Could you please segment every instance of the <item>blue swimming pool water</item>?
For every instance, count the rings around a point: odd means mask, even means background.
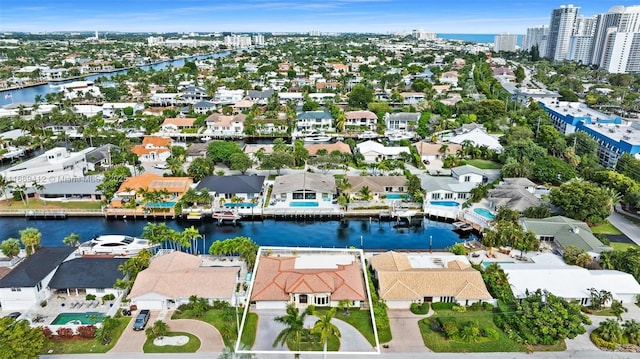
[[[86,313],[61,313],[55,318],[51,324],[56,325],[63,325],[73,321],[79,321],[82,325],[101,323],[105,314],[96,312],[88,312]]]
[[[254,207],[258,205],[253,203],[243,202],[245,203],[225,203],[224,206],[228,208],[245,207]]]
[[[386,197],[388,199],[404,199],[405,197],[405,195],[401,194],[387,194]]]
[[[429,203],[432,205],[436,206],[453,207],[458,207],[459,205],[459,203],[454,201],[430,201]]]
[[[474,212],[483,217],[491,220],[495,219],[496,216],[490,210],[483,208],[476,208],[475,207]]]
[[[498,264],[511,264],[515,262],[505,261],[497,261],[495,262],[482,262],[482,266],[485,268],[486,268],[490,265],[495,263]]]
[[[290,207],[318,207],[319,205],[319,203],[318,202],[310,201],[305,201],[303,202],[292,202],[290,203]]]
[[[174,207],[176,202],[150,202],[146,204],[147,209],[148,208],[172,208]]]

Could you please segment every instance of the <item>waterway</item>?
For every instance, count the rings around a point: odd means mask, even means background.
[[[36,95],[40,95],[44,98],[45,94],[59,92],[58,86],[63,84],[78,80],[72,80],[62,81],[53,83],[53,86],[46,84],[18,89],[10,90],[2,93],[4,94],[11,93],[11,98],[5,98],[5,95],[0,96],[0,107],[8,104],[20,102],[34,102]],[[183,67],[186,58],[190,61],[227,56],[231,52],[227,51],[216,53],[208,54],[157,63],[150,65],[144,65],[137,68],[147,71],[152,68],[159,71],[163,70],[169,66],[176,68]],[[125,69],[112,72],[89,75],[83,78],[85,81],[93,81],[101,77],[109,79],[115,75],[126,73],[129,69]]]
[[[195,226],[205,238],[198,243],[198,252],[202,253],[204,247],[207,251],[213,241],[243,236],[249,237],[260,245],[338,248],[350,247],[385,250],[390,249],[411,249],[426,250],[432,249],[445,249],[456,243],[474,239],[473,235],[463,239],[456,233],[452,231],[453,225],[424,219],[422,227],[398,229],[394,227],[395,222],[379,222],[374,219],[349,219],[342,221],[244,221],[235,226],[231,225],[220,226],[213,222],[167,221],[170,227],[180,230],[191,225]],[[43,246],[57,246],[62,245],[63,238],[72,232],[80,235],[83,242],[98,235],[107,234],[122,234],[134,236],[140,236],[147,220],[111,220],[103,218],[69,218],[65,220],[28,220],[24,218],[0,218],[0,241],[10,237],[19,238],[19,231],[28,227],[37,228],[42,234],[41,242]]]

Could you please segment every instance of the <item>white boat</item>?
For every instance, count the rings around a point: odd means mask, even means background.
[[[358,139],[374,139],[379,137],[380,136],[376,133],[371,131],[364,131],[357,136]]]
[[[204,136],[206,137],[201,137],[200,140],[202,142],[207,142],[212,140],[212,137],[208,136]]]
[[[301,138],[305,141],[303,142],[314,143],[323,143],[330,142],[332,138],[331,136],[316,131],[306,135]]]
[[[216,219],[220,221],[225,220],[230,220],[235,221],[241,219],[241,215],[231,210],[217,210],[212,213],[212,218]]]
[[[135,256],[144,249],[150,249],[157,246],[152,244],[149,240],[123,235],[101,235],[89,241],[81,243],[76,252],[78,255],[109,255],[131,257]]]

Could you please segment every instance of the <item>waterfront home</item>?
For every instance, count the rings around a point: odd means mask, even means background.
[[[257,205],[264,190],[265,176],[251,176],[242,175],[238,176],[208,176],[203,178],[198,184],[195,189],[199,191],[206,188],[213,197],[213,203],[228,207],[253,207]]]
[[[172,143],[172,139],[167,137],[153,136],[145,136],[141,145],[135,145],[131,147],[131,152],[137,155],[139,160],[142,162],[146,162],[165,161],[171,155],[170,148]]]
[[[434,210],[458,210],[460,205],[471,197],[470,191],[477,186],[480,182],[470,182],[461,181],[457,178],[446,176],[440,176],[420,175],[421,187],[425,192],[425,213],[431,213],[428,207],[433,207]]]
[[[303,98],[303,93],[299,92],[278,92],[278,97],[280,105],[281,104],[285,104],[289,101],[294,101],[294,103],[300,102],[303,101],[304,97]]]
[[[73,81],[73,82],[62,84],[59,87],[63,93],[65,99],[71,99],[82,98],[86,96],[87,94],[95,98],[99,98],[103,96],[102,95],[99,87],[94,85],[94,81]]]
[[[86,153],[86,157],[87,167],[89,171],[94,171],[99,168],[103,167],[106,168],[111,165],[111,154],[116,152],[120,149],[118,146],[110,144],[105,144],[90,151]]]
[[[345,249],[337,250],[314,248],[265,248],[261,247],[258,253],[250,298],[251,302],[255,302],[257,310],[268,309],[277,309],[284,310],[289,303],[303,309],[311,305],[320,306],[337,306],[340,301],[347,301],[350,306],[359,307],[367,301],[367,295],[365,285],[362,251]]]
[[[269,155],[273,153],[273,144],[246,144],[244,148],[243,147],[243,152],[249,156],[253,161],[257,160],[260,154]]]
[[[210,98],[207,93],[207,91],[202,87],[192,85],[185,88],[181,95],[181,98],[184,103],[193,104]]]
[[[203,133],[209,135],[216,137],[242,137],[244,130],[244,123],[247,116],[243,114],[237,114],[232,116],[228,115],[223,115],[218,113],[214,113],[205,119],[206,129]]]
[[[144,104],[134,103],[136,102],[124,103],[118,103],[104,102],[101,108],[103,118],[110,118],[114,117],[123,116],[126,108],[131,108],[133,114],[138,112],[144,110]]]
[[[162,132],[173,133],[183,133],[187,130],[194,129],[194,125],[196,118],[181,117],[177,118],[166,118],[160,126]]]
[[[420,101],[424,101],[425,97],[425,93],[421,92],[404,92],[400,93],[400,95],[403,99],[402,103],[405,105],[417,105]],[[419,118],[419,113],[418,116]]]
[[[261,91],[255,90],[248,90],[247,93],[246,97],[250,100],[263,105],[268,103],[268,99],[272,97],[275,92],[273,89],[266,89]]]
[[[257,134],[265,135],[282,134],[286,135],[288,127],[286,118],[280,118],[280,115],[278,119],[266,118],[254,118],[253,122]]]
[[[192,107],[194,112],[198,114],[207,114],[216,110],[216,104],[212,102],[202,100],[204,101],[199,101],[193,104]]]
[[[407,184],[408,182],[405,176],[346,176],[345,178],[350,186],[347,193],[350,197],[359,198],[361,197],[361,191],[366,187],[371,197],[370,200],[374,200],[391,199],[400,200],[406,197]]]
[[[503,148],[499,142],[498,138],[489,134],[481,128],[476,128],[469,131],[449,138],[449,142],[456,144],[461,144],[466,141],[468,141],[476,147],[486,147],[491,150],[495,151],[497,153],[501,153]]]
[[[175,204],[193,184],[192,178],[188,177],[164,177],[160,175],[152,173],[144,173],[140,175],[126,178],[119,188],[116,192],[114,197],[111,201],[112,208],[119,208],[124,206],[128,203],[136,203],[136,208],[140,205],[146,209],[167,209],[172,210]],[[160,193],[157,199],[154,193]]]
[[[410,154],[410,149],[407,147],[398,146],[388,147],[381,144],[371,140],[366,141],[356,145],[356,150],[363,156],[366,163],[376,163],[386,159],[402,159],[402,153]]]
[[[276,177],[273,185],[272,194],[272,200],[276,202],[282,202],[289,205],[289,207],[326,207],[326,205],[331,205],[336,190],[334,177],[330,175],[324,175],[305,171],[300,173],[295,173]]]
[[[547,244],[562,253],[566,247],[573,246],[586,252],[594,260],[598,260],[602,252],[611,251],[612,247],[603,244],[599,239],[595,237],[586,223],[562,216],[553,216],[553,217],[537,219],[531,218],[524,218],[520,219],[520,223],[524,230],[533,232],[540,241]]]
[[[155,93],[149,97],[149,105],[152,106],[161,107],[174,106],[181,102],[180,99],[180,94],[176,93]]]
[[[449,156],[457,154],[458,152],[462,150],[462,146],[455,144],[448,144],[444,145],[441,143],[432,143],[424,141],[420,141],[413,144],[421,158],[422,162],[426,161],[431,162],[437,160],[441,160]]]
[[[76,248],[69,246],[63,247],[44,247],[39,249],[33,254],[25,259],[0,280],[0,305],[3,311],[23,311],[49,298],[50,294],[49,284],[58,266],[74,252]]]
[[[90,176],[75,178],[63,179],[59,181],[45,184],[43,189],[35,189],[35,198],[44,201],[101,201],[107,199],[98,187],[104,180],[103,176],[98,175],[96,176]]]
[[[213,102],[218,103],[216,104],[226,105],[235,103],[241,100],[244,96],[244,90],[229,90],[223,87],[218,89],[214,95]]]
[[[520,212],[524,212],[527,208],[541,206],[545,203],[536,195],[537,185],[533,182],[526,178],[504,178],[501,182],[493,188],[489,190],[487,198],[492,209],[496,210],[500,207],[505,207]]]
[[[466,257],[447,253],[431,254],[407,254],[390,251],[382,254],[374,255],[370,260],[370,264],[373,271],[373,277],[377,280],[378,286],[377,290],[380,297],[390,309],[408,309],[412,303],[434,303],[438,302],[455,303],[465,306],[478,302],[486,302],[495,303],[487,289],[480,272],[472,268]]]
[[[345,129],[353,130],[357,130],[370,131],[375,132],[377,128],[377,123],[378,119],[376,114],[370,111],[345,111]]]
[[[254,104],[252,101],[248,100],[241,100],[236,102],[232,105],[233,113],[237,114],[246,111],[250,110]]]
[[[317,130],[321,131],[333,129],[333,118],[331,114],[325,111],[306,111],[298,114],[296,122],[296,131],[301,132],[312,132]]]
[[[412,131],[415,127],[422,113],[408,113],[402,112],[400,113],[386,113],[384,117],[385,126],[387,131],[391,131],[402,132]]]
[[[604,290],[610,292],[613,300],[618,300],[627,305],[634,305],[638,294],[640,294],[640,285],[631,274],[613,270],[589,270],[578,266],[568,265],[560,257],[550,253],[545,253],[531,257],[532,263],[512,263],[500,262],[499,264],[506,274],[511,290],[516,298],[523,299],[530,293],[540,289],[551,293],[568,301],[577,301],[580,305],[587,306],[591,304],[590,287],[599,291]]]
[[[34,182],[42,184],[56,182],[71,178],[83,177],[88,168],[86,158],[86,154],[92,151],[94,148],[90,147],[78,152],[69,152],[65,147],[56,147],[36,157],[13,166],[0,172],[0,175],[9,180],[14,181],[18,184],[24,184],[29,186]]]
[[[119,266],[126,262],[128,258],[77,257],[66,261],[60,264],[48,285],[54,295],[81,297],[82,301],[87,294],[92,294],[99,298],[112,293],[117,299],[122,295],[123,290],[114,288],[114,285],[118,279],[124,279],[126,276],[119,270]]]
[[[196,158],[203,157],[201,158],[206,158],[207,156],[207,149],[210,143],[210,141],[203,143],[191,143],[187,149],[187,161],[189,162]]]
[[[349,145],[341,141],[339,142],[323,144],[307,144],[303,146],[308,152],[310,157],[318,156],[318,151],[326,151],[326,154],[330,154],[336,151],[345,154],[352,154],[351,149]]]
[[[205,266],[202,259],[197,256],[176,251],[171,253],[157,256],[152,259],[148,267],[139,273],[128,296],[132,305],[136,305],[140,309],[156,310],[175,309],[180,305],[189,303],[189,297],[194,296],[206,299],[211,305],[215,301],[225,301],[231,304],[236,304],[234,296],[240,270],[241,262],[224,262],[224,264],[234,266]]]

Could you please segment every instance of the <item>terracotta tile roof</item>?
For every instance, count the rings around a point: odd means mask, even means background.
[[[317,152],[322,149],[326,149],[328,154],[332,153],[334,151],[338,151],[342,153],[346,153],[351,154],[351,149],[349,145],[343,142],[335,142],[337,143],[321,144],[311,144],[303,146],[308,150],[310,156],[316,156]]]
[[[159,154],[162,153],[168,152],[171,150],[168,148],[147,148],[142,145],[135,145],[129,150],[139,156],[147,155],[148,154],[154,152]]]
[[[167,137],[153,136],[145,136],[142,141],[142,145],[152,145],[155,147],[167,147],[171,144],[172,140],[172,139]]]
[[[359,191],[362,187],[367,186],[371,192],[378,193],[387,192],[386,187],[407,187],[407,180],[405,176],[347,176],[345,177],[351,186],[350,192],[354,193]]]
[[[421,141],[414,144],[413,145],[416,149],[419,154],[423,156],[430,155],[441,155],[440,148],[444,145],[441,143],[432,143]],[[462,149],[462,145],[451,143],[446,144],[448,147],[446,153],[448,155],[455,155],[458,151]]]
[[[346,111],[344,114],[347,119],[363,119],[361,118],[373,119],[377,120],[378,119],[375,113],[374,113],[370,111]]]
[[[138,176],[127,178],[121,185],[118,190],[118,193],[127,191],[125,189],[129,188],[136,190],[143,187],[149,191],[165,189],[170,192],[183,193],[187,191],[193,182],[190,177],[164,177],[160,175],[152,173],[145,173]]]
[[[156,257],[152,260],[148,268],[139,273],[129,295],[131,299],[151,293],[159,294],[171,298],[187,298],[192,295],[204,298],[215,298],[230,299],[233,295],[240,267],[201,267],[201,261],[199,257],[181,252],[172,252],[172,253]]]
[[[339,265],[334,269],[301,269],[295,268],[296,256],[283,256],[279,257],[261,256],[256,271],[251,300],[268,301],[290,300],[290,294],[297,293],[307,294],[312,293],[331,293],[331,300],[366,300],[363,276],[360,266],[355,260],[349,265]]]
[[[370,262],[376,273],[378,280],[380,297],[385,300],[418,300],[424,297],[453,297],[457,300],[488,300],[492,299],[479,272],[474,269],[468,264],[454,259],[445,264],[440,262],[437,256],[422,256],[418,261],[433,260],[431,267],[413,267],[407,255],[391,251],[372,257]]]
[[[162,126],[169,125],[174,125],[178,127],[192,127],[194,123],[196,120],[196,118],[188,118],[184,117],[186,118],[167,118],[163,121]]]

